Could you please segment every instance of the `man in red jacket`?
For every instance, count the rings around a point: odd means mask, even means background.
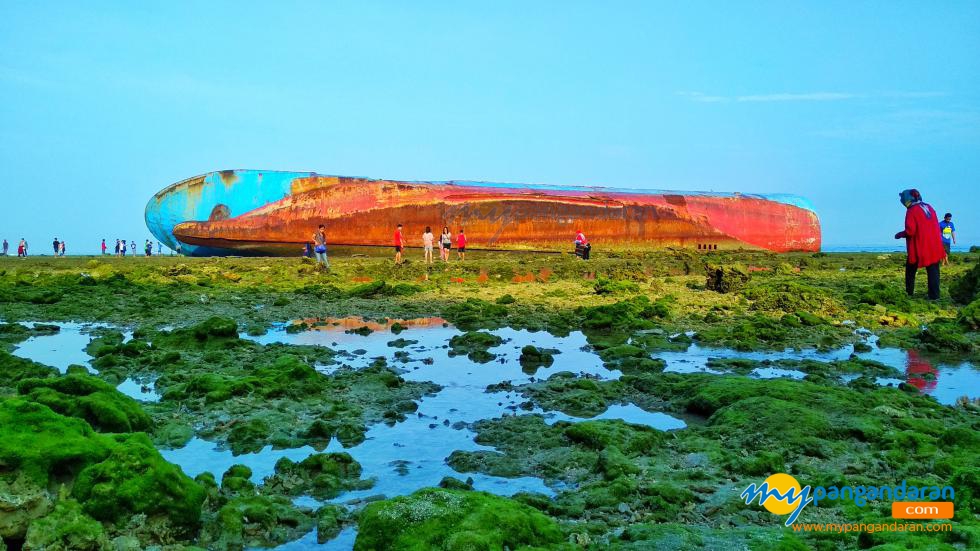
[[[926,268],[928,283],[928,299],[933,300],[939,299],[939,283],[940,275],[939,264],[947,256],[943,247],[938,217],[932,206],[923,202],[921,195],[915,188],[900,192],[900,200],[906,208],[905,230],[895,234],[896,239],[905,238],[907,243],[907,261],[905,278],[907,295],[912,296],[914,292],[916,272],[920,268]]]

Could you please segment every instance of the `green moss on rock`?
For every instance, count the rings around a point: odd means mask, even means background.
[[[481,492],[429,488],[418,491],[411,495],[369,504],[360,515],[358,534],[355,546],[356,551],[442,549],[446,550],[489,549],[519,549],[523,547],[544,547],[557,545],[563,541],[562,533],[555,521],[531,507],[509,499]]]
[[[200,522],[201,508],[204,498],[204,489],[184,474],[180,468],[164,460],[145,434],[115,435],[109,455],[103,461],[88,466],[79,473],[71,494],[82,503],[85,512],[98,520],[113,522],[125,520],[135,514],[158,515],[165,517],[177,529],[194,530]]]
[[[152,422],[137,401],[121,393],[114,387],[98,378],[78,373],[73,373],[62,377],[22,380],[18,385],[18,392],[26,398],[45,405],[63,415],[84,419],[97,430],[104,432],[115,432],[119,433],[149,430]]]
[[[111,548],[102,524],[84,513],[80,504],[73,499],[66,499],[59,502],[50,514],[31,523],[24,542],[24,550],[69,551],[103,551]]]

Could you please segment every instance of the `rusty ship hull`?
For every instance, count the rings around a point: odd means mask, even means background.
[[[437,236],[446,225],[454,236],[464,227],[470,250],[507,250],[569,251],[576,231],[582,229],[597,249],[649,249],[675,247],[702,250],[745,249],[779,251],[819,251],[821,240],[819,217],[805,199],[792,195],[659,191],[592,187],[535,185],[461,181],[413,182],[275,171],[230,170],[207,173],[173,184],[152,197],[146,207],[146,225],[155,236],[170,247],[195,256],[236,255],[296,256],[320,223],[324,225],[330,246],[391,246],[394,228],[401,223],[407,246],[421,246],[421,234],[428,225]]]

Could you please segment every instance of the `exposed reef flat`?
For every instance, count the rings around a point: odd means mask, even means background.
[[[679,548],[797,549],[906,548],[966,549],[980,546],[980,405],[980,296],[978,255],[957,255],[943,273],[943,298],[935,303],[903,294],[903,255],[661,252],[630,256],[595,256],[588,263],[565,255],[473,254],[463,263],[394,266],[389,258],[332,256],[328,273],[301,259],[77,258],[0,258],[0,549],[232,549],[345,542],[356,549]],[[790,473],[804,484],[953,486],[955,511],[950,532],[797,532],[760,506],[741,503],[740,490],[777,472]],[[889,500],[872,500],[862,507],[840,500],[806,508],[799,522],[891,523]]]

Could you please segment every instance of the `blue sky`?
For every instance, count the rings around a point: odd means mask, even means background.
[[[0,235],[11,241],[26,236],[41,253],[54,235],[66,239],[71,252],[93,251],[101,237],[141,241],[149,236],[141,217],[148,197],[171,182],[212,170],[234,168],[278,169],[401,179],[461,179],[692,190],[796,193],[811,199],[822,219],[825,245],[890,244],[904,217],[896,192],[915,185],[939,211],[953,210],[961,244],[980,244],[980,2],[246,2],[7,2],[0,4]]]

